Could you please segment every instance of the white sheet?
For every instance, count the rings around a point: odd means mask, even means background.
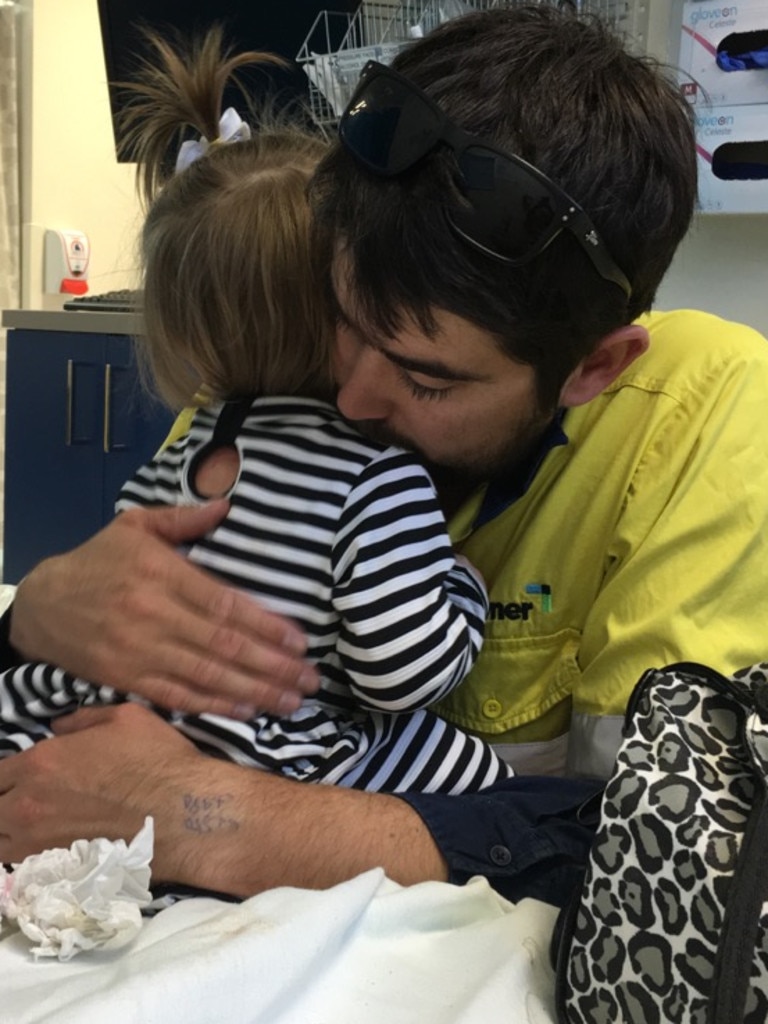
[[[179,903],[147,921],[134,944],[119,953],[85,953],[67,963],[31,958],[28,940],[18,932],[0,935],[0,1024],[177,1024],[263,1024],[554,1024],[553,977],[546,950],[557,910],[533,899],[510,905],[478,877],[462,888],[434,882],[403,889],[375,869],[325,892],[278,888],[236,905],[203,897]]]

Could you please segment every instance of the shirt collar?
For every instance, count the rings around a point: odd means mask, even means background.
[[[534,448],[513,472],[503,477],[492,480],[488,485],[473,526],[477,528],[488,523],[525,494],[531,485],[545,458],[554,448],[568,444],[569,440],[564,430],[563,425],[566,409],[559,410]]]

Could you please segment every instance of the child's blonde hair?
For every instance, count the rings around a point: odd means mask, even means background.
[[[223,46],[221,29],[217,26],[185,52],[152,33],[146,34],[159,62],[143,64],[137,79],[128,86],[134,96],[126,120],[125,145],[138,162],[137,182],[147,214],[142,236],[144,307],[144,354],[159,394],[172,406],[187,405],[203,396],[213,400],[248,394],[295,395],[328,399],[333,392],[329,353],[331,324],[323,297],[322,277],[310,241],[310,213],[306,193],[310,178],[328,143],[307,128],[264,111],[250,140],[217,145],[224,85],[238,67],[253,63],[284,64],[279,56],[251,51],[233,56]],[[186,169],[176,174],[168,164],[168,153],[179,144],[188,125],[209,142],[208,150]]]

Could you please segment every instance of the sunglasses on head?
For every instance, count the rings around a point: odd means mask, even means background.
[[[395,177],[412,167],[439,144],[444,143],[455,153],[468,206],[447,208],[446,214],[453,231],[479,251],[513,266],[525,265],[545,250],[562,231],[567,230],[575,237],[602,278],[619,286],[629,299],[632,285],[613,260],[587,214],[549,178],[522,158],[502,151],[457,127],[433,100],[411,82],[387,66],[371,60],[364,66],[357,88],[340,120],[339,133],[342,144],[359,163],[380,176]]]

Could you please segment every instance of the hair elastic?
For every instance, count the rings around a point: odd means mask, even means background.
[[[175,169],[177,173],[185,170],[206,153],[211,147],[219,145],[245,141],[251,139],[251,128],[242,119],[234,108],[229,107],[222,115],[219,121],[219,136],[210,143],[205,137],[201,137],[197,140],[188,140],[182,143],[176,160]]]

